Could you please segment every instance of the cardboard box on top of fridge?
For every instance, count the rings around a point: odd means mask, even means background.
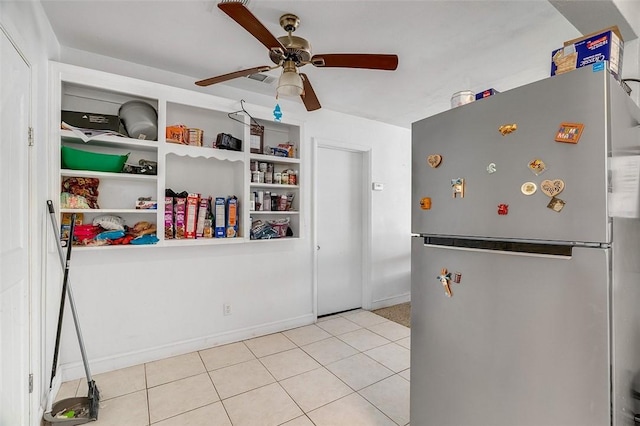
[[[484,90],[481,92],[475,94],[475,100],[477,101],[496,94],[499,93],[498,91],[493,88],[489,88],[489,89]]]
[[[613,26],[585,36],[564,42],[564,47],[552,51],[551,72],[551,76],[568,72],[584,66],[592,65],[594,63],[607,61],[609,65],[609,69],[614,75],[617,80],[620,80],[620,76],[622,69],[624,43],[619,30],[617,26]]]

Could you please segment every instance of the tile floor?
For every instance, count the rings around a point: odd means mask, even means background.
[[[101,393],[101,406],[96,426],[142,426],[147,425],[170,426],[277,426],[352,426],[405,425],[409,424],[410,329],[367,311],[357,310],[322,318],[316,324],[140,365],[94,376]],[[64,382],[57,399],[87,395],[86,379]]]

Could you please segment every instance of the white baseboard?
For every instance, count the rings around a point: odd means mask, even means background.
[[[133,352],[125,353],[99,359],[89,360],[90,367],[92,375],[112,371],[187,353],[210,348],[217,346],[296,328],[314,323],[316,319],[315,315],[310,313],[302,316],[285,320],[216,334]],[[59,366],[62,373],[63,380],[67,381],[85,377],[85,372],[82,362],[74,362]]]
[[[411,301],[411,293],[406,293],[404,294],[383,299],[379,299],[372,302],[371,310],[383,308],[391,306],[398,304],[406,303]]]

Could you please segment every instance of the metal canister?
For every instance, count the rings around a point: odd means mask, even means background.
[[[475,92],[468,90],[465,90],[454,93],[451,98],[451,109],[475,101]]]

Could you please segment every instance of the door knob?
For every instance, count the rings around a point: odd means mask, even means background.
[[[317,246],[317,250],[320,250],[320,246],[318,244]]]

